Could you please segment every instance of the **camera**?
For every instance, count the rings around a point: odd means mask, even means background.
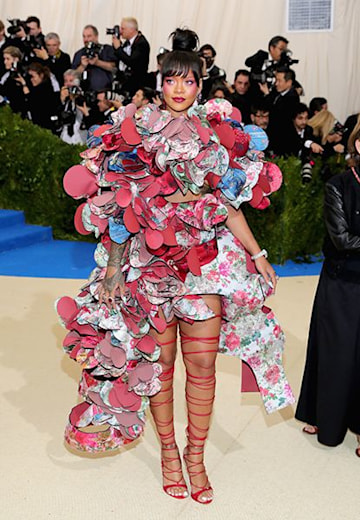
[[[311,182],[312,178],[312,168],[313,166],[311,162],[305,162],[302,166],[301,173],[302,183],[305,184]]]
[[[106,28],[106,35],[112,35],[116,37],[118,39],[120,39],[121,34],[120,27],[119,25],[116,25],[112,28]]]
[[[339,122],[337,121],[332,129],[329,133],[331,135],[337,133],[342,135],[343,134],[348,130],[346,127]]]
[[[84,57],[85,55],[88,59],[92,59],[99,55],[99,54],[101,50],[101,45],[97,43],[93,42],[88,42],[85,48],[84,53]]]
[[[293,59],[292,56],[293,52],[289,49],[282,51],[281,56],[279,62],[277,63],[277,67],[285,67],[289,68],[291,65],[299,63],[299,59]]]
[[[283,67],[290,68],[291,65],[299,63],[299,59],[293,59],[291,50],[287,49],[282,52],[281,56],[279,61],[275,62],[272,60],[265,60],[262,71],[251,72],[250,79],[252,82],[264,84],[267,83],[269,87],[273,86],[275,83],[275,74],[278,68]]]
[[[10,27],[6,28],[9,35],[13,38],[15,38],[17,33],[22,29],[24,29],[27,34],[29,30],[25,23],[19,19],[8,19],[9,24],[10,22]]]
[[[25,70],[21,63],[22,62],[16,61],[12,63],[9,73],[9,77],[13,79],[17,78],[19,75],[23,75],[25,74]]]

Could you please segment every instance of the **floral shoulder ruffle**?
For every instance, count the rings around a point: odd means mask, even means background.
[[[281,173],[276,165],[264,161],[263,152],[267,145],[267,135],[255,125],[242,126],[240,112],[227,101],[218,99],[191,107],[186,117],[173,118],[169,112],[151,104],[137,110],[133,104],[120,108],[113,116],[113,123],[96,128],[89,136],[90,148],[81,154],[83,159],[82,164],[70,168],[64,178],[65,192],[77,199],[86,198],[87,202],[80,206],[75,216],[75,228],[82,234],[94,232],[96,236],[102,235],[111,223],[123,224],[123,236],[118,239],[125,241],[129,235],[145,229],[149,246],[163,244],[170,232],[166,215],[156,200],[181,190],[184,195],[189,191],[197,195],[208,186],[219,199],[238,208],[244,201],[261,210],[269,205],[268,195],[280,188],[282,178]]]

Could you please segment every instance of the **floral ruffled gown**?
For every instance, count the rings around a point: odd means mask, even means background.
[[[270,204],[267,195],[281,187],[281,173],[275,165],[263,162],[263,153],[254,149],[256,144],[266,147],[264,136],[256,127],[243,127],[240,122],[240,113],[225,100],[213,100],[205,105],[191,107],[186,117],[173,118],[170,113],[150,104],[137,111],[135,105],[129,105],[118,110],[113,117],[114,124],[98,127],[89,139],[90,148],[82,154],[83,162],[67,171],[64,180],[65,190],[76,199],[86,198],[75,213],[75,226],[80,233],[93,233],[100,238],[95,254],[97,265],[76,299],[64,297],[57,301],[57,311],[68,332],[63,344],[70,357],[80,363],[83,369],[79,390],[84,401],[72,409],[64,437],[72,447],[91,452],[110,450],[132,442],[143,432],[149,399],[159,391],[161,368],[159,362],[160,348],[151,331],[163,332],[174,316],[187,321],[209,319],[213,314],[202,299],[200,294],[219,294],[222,298],[222,322],[219,351],[239,358],[248,363],[254,372],[267,412],[272,412],[293,403],[294,398],[282,366],[284,335],[274,315],[263,303],[272,290],[254,268],[248,254],[226,227],[227,203],[237,208],[245,201],[262,210]],[[95,292],[105,276],[111,240],[126,244],[123,256],[123,272],[126,288],[125,296],[116,295],[116,312],[99,303]],[[203,195],[192,202],[172,203],[165,198],[178,190]],[[105,431],[88,432],[86,426],[108,425]]]

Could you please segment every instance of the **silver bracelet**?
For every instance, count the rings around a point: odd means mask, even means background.
[[[262,249],[260,252],[252,256],[251,257],[252,260],[255,260],[263,256],[266,258],[268,257],[268,253],[266,249]]]

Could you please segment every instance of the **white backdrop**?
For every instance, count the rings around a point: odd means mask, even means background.
[[[232,81],[235,70],[243,67],[245,58],[261,48],[266,50],[269,39],[276,34],[282,34],[290,40],[290,47],[293,51],[293,57],[300,59],[300,63],[294,66],[298,78],[305,89],[305,103],[315,96],[327,97],[329,108],[342,122],[349,114],[360,111],[360,58],[359,54],[360,0],[335,0],[333,32],[315,33],[286,33],[286,0],[5,0],[0,0],[0,17],[5,23],[7,18],[25,18],[31,14],[40,17],[44,34],[53,31],[60,33],[63,49],[71,55],[82,46],[82,27],[89,23],[98,26],[101,43],[110,43],[110,37],[105,35],[105,28],[118,24],[123,16],[135,16],[138,20],[140,28],[151,44],[150,68],[155,69],[155,57],[160,46],[169,46],[168,35],[178,26],[186,26],[198,32],[201,43],[211,43],[217,50],[216,64],[227,71],[228,79]]]

